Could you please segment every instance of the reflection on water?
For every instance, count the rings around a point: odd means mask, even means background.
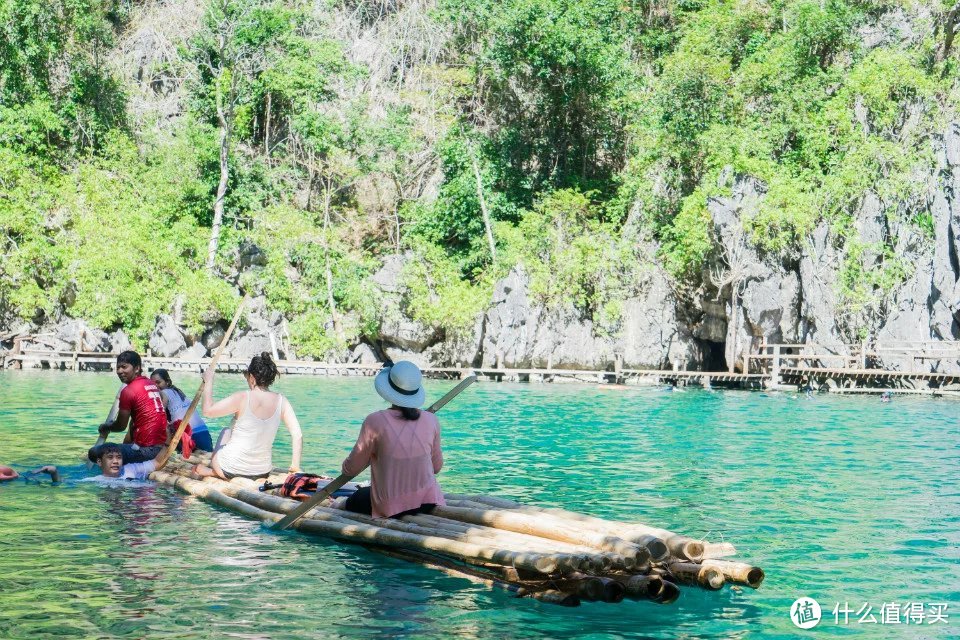
[[[103,486],[75,481],[86,473],[79,461],[115,394],[117,382],[111,375],[0,371],[0,462],[23,471],[49,462],[64,466],[69,481],[56,488],[44,482],[0,484],[0,638],[169,636],[241,638],[363,637],[472,638],[703,638],[796,637],[786,610],[799,595],[818,598],[825,611],[818,635],[875,635],[876,631],[832,625],[833,603],[946,602],[960,608],[960,429],[956,402],[898,398],[886,405],[874,399],[735,392],[668,394],[656,389],[600,390],[592,386],[479,384],[441,411],[446,466],[440,478],[446,490],[489,493],[621,519],[642,521],[719,541],[728,540],[768,573],[760,591],[732,589],[711,593],[687,589],[674,605],[595,603],[571,610],[514,598],[509,594],[357,547],[289,533],[280,534],[165,487]],[[305,428],[304,468],[334,473],[353,442],[363,415],[380,406],[368,380],[283,378],[278,388],[291,399]],[[901,637],[956,637],[960,611],[949,627],[902,627],[890,631]],[[281,430],[276,451],[277,464],[287,464],[289,437]],[[218,396],[242,385],[237,375],[218,379]],[[437,397],[453,383],[431,382],[429,397]],[[199,377],[182,376],[183,388],[195,387]]]

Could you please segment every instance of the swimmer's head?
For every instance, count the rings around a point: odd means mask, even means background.
[[[106,443],[101,445],[93,447],[88,451],[88,458],[93,462],[99,465],[103,475],[110,478],[119,477],[122,466],[122,450],[119,445],[112,443]]]

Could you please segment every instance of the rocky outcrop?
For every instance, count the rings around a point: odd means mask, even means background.
[[[725,340],[727,362],[739,362],[745,350],[755,351],[760,341],[814,343],[842,353],[844,344],[868,340],[887,348],[891,355],[882,355],[872,364],[898,370],[919,366],[923,370],[957,371],[960,364],[930,359],[919,363],[894,351],[910,342],[960,339],[957,311],[960,307],[960,205],[955,194],[960,194],[960,125],[950,125],[941,144],[940,169],[930,180],[929,211],[932,222],[932,235],[902,216],[887,216],[885,206],[874,193],[866,193],[853,219],[852,234],[841,243],[826,222],[821,222],[803,244],[798,260],[763,254],[751,243],[741,224],[757,212],[764,195],[764,185],[744,175],[734,181],[731,197],[710,199],[708,205],[720,258],[709,277],[714,300],[723,303],[723,319],[727,324]],[[868,298],[854,306],[842,301],[840,288],[844,263],[855,259],[864,272],[887,268],[886,260],[896,260],[907,277],[888,291],[878,289],[861,293]],[[718,314],[707,296],[700,302],[706,316]],[[857,254],[847,254],[850,246],[856,246]]]
[[[223,323],[217,323],[202,333],[200,343],[208,350],[215,350],[222,342],[226,332],[226,328]]]
[[[402,283],[403,269],[413,254],[395,254],[387,257],[380,268],[371,278],[372,284],[379,290],[381,304],[380,321],[378,333],[378,345],[381,352],[392,360],[412,360],[423,366],[431,361],[429,356],[421,355],[427,348],[440,342],[442,336],[438,331],[410,318],[403,308],[403,299],[404,287]]]
[[[712,218],[714,236],[720,249],[720,260],[710,274],[717,301],[723,301],[727,325],[725,340],[725,361],[741,369],[745,353],[756,353],[763,339],[773,342],[795,341],[797,336],[800,286],[798,274],[780,259],[761,255],[749,238],[742,222],[756,215],[764,194],[763,186],[756,180],[746,178],[735,181],[731,197],[709,199],[707,206]]]
[[[677,301],[666,274],[658,267],[650,265],[635,294],[624,302],[620,330],[612,335],[599,335],[590,319],[571,306],[549,311],[531,299],[529,278],[522,267],[515,267],[508,276],[496,284],[492,302],[484,317],[482,352],[482,365],[486,367],[501,366],[511,368],[612,369],[619,358],[624,368],[687,367],[695,362],[697,350],[692,334],[677,321]],[[647,248],[648,255],[653,255],[653,248]]]
[[[264,352],[272,353],[272,347],[269,336],[255,331],[249,331],[244,334],[232,339],[230,343],[225,350],[225,357],[231,359],[248,360]]]
[[[799,273],[801,286],[800,297],[800,319],[796,342],[836,345],[842,342],[835,312],[838,308],[836,287],[840,266],[840,256],[831,239],[829,227],[825,222],[817,226],[805,245],[800,258]]]
[[[117,353],[129,350],[132,350],[133,346],[129,338],[124,331],[118,330],[110,334],[111,346],[110,352]]]
[[[614,340],[615,352],[621,355],[623,368],[693,368],[699,359],[699,349],[689,326],[680,321],[677,297],[668,275],[655,261],[656,246],[647,242],[641,254],[647,261],[643,276],[634,295],[623,303],[623,318],[621,330]]]
[[[179,354],[179,357],[186,359],[193,359],[198,360],[206,357],[209,354],[206,348],[201,342],[197,342],[187,348]]]
[[[529,292],[529,278],[523,268],[518,266],[495,286],[491,307],[485,315],[481,365],[485,367],[500,366],[510,368],[589,368],[604,369],[614,361],[613,345],[608,341],[595,335],[592,322],[570,307],[548,312],[540,305],[531,300]]]
[[[182,352],[187,346],[185,334],[170,315],[160,315],[156,325],[149,339],[148,343],[151,353],[164,357],[172,357]]]

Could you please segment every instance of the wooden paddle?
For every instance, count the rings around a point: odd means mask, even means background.
[[[270,528],[274,530],[281,531],[290,527],[318,504],[329,497],[348,482],[352,480],[354,476],[346,474],[341,474],[320,491],[293,510]],[[426,411],[434,413],[444,406],[451,400],[476,380],[476,375],[471,375],[466,378],[441,398],[429,407]]]
[[[202,397],[205,383],[202,379],[195,396],[181,420],[177,430],[168,444],[155,459],[156,465],[155,469],[159,470],[163,468],[176,448]],[[215,370],[218,362],[237,325],[249,296],[245,295],[241,301],[235,315],[224,336],[218,349],[208,366],[209,370]]]

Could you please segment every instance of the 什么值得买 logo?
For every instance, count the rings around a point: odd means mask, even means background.
[[[803,629],[810,629],[816,626],[820,622],[821,616],[821,608],[818,602],[812,598],[806,597],[800,597],[791,605],[790,612],[790,616],[791,620],[796,627]]]

